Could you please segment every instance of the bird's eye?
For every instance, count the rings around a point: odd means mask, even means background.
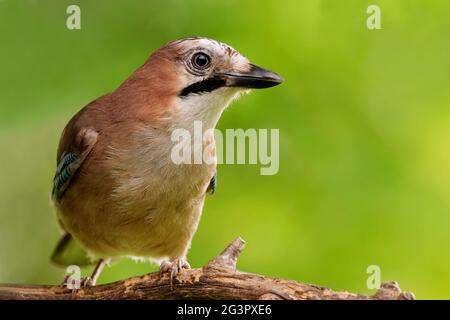
[[[209,67],[211,63],[211,59],[207,54],[200,52],[198,53],[197,53],[192,56],[192,64],[195,68],[200,69],[205,69]]]

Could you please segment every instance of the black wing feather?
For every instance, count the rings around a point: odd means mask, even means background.
[[[208,185],[207,191],[211,193],[209,194],[214,194],[216,190],[217,180],[217,173],[216,171],[214,175],[210,181],[209,186]]]

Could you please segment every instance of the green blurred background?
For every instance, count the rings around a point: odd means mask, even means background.
[[[214,196],[208,197],[202,220],[188,258],[194,267],[202,266],[239,234],[248,242],[237,266],[245,271],[292,279],[363,293],[374,293],[366,287],[368,265],[380,265],[382,281],[397,280],[404,290],[413,291],[418,298],[450,298],[450,1],[403,0],[367,1],[363,0],[221,1],[136,1],[49,1],[1,0],[0,8],[0,282],[23,283],[59,283],[65,270],[51,266],[49,257],[60,234],[48,199],[54,170],[56,148],[62,128],[74,113],[93,99],[115,88],[157,48],[170,40],[191,35],[211,37],[232,45],[254,62],[278,72],[285,78],[285,83],[273,89],[254,92],[238,101],[222,117],[218,128],[280,128],[280,172],[274,176],[261,176],[257,165],[223,165],[219,166],[218,189]],[[101,276],[100,283],[154,271],[156,267],[125,260],[107,269]],[[366,29],[366,7],[371,4],[381,5],[382,30]],[[81,30],[66,30],[66,8],[70,3],[81,6]]]

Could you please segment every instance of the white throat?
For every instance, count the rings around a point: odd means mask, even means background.
[[[176,100],[176,115],[174,121],[175,126],[192,131],[194,126],[194,121],[201,121],[204,130],[216,128],[215,127],[222,113],[230,104],[234,100],[239,97],[242,92],[242,89],[236,88],[223,87],[208,93],[200,94],[193,94]]]

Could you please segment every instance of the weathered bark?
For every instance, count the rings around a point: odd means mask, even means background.
[[[244,242],[241,238],[237,238],[219,255],[202,268],[181,271],[174,281],[172,287],[167,275],[162,276],[158,273],[153,273],[139,277],[135,277],[105,285],[83,288],[73,291],[61,286],[41,285],[0,285],[0,299],[143,299],[268,299],[305,300],[309,299],[370,300],[388,299],[393,300],[410,300],[415,298],[412,293],[402,292],[395,282],[384,283],[378,291],[372,296],[363,295],[346,292],[335,292],[328,288],[248,273],[236,270],[236,261],[244,246]]]

